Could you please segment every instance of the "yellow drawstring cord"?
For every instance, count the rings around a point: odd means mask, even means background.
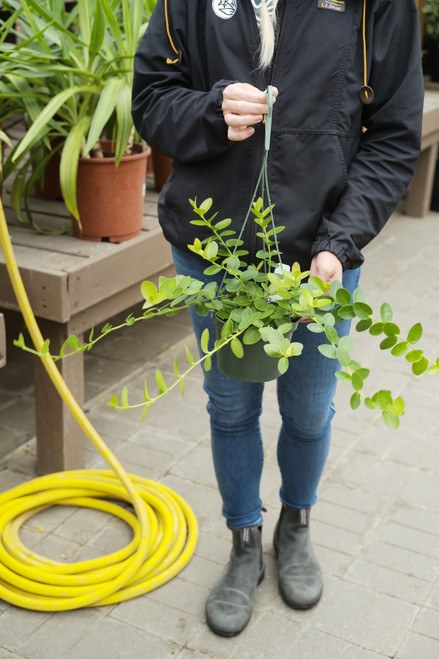
[[[168,11],[167,0],[164,0],[165,19],[166,23],[166,29],[168,38],[171,46],[176,55],[178,55],[177,59],[172,60],[169,58],[166,59],[166,63],[170,65],[180,63],[181,59],[181,50],[179,51],[174,44],[173,40],[171,36],[169,24]]]
[[[41,477],[0,494],[0,598],[19,607],[42,611],[57,611],[104,605],[122,601],[145,593],[169,581],[185,567],[194,554],[198,536],[197,521],[191,509],[181,497],[165,486],[127,473],[90,423],[67,387],[50,355],[40,357],[55,387],[77,422],[95,447],[113,471],[99,470],[79,470],[56,473]],[[38,555],[26,548],[19,539],[19,530],[23,523],[33,515],[53,505],[71,505],[97,509],[117,516],[131,526],[135,537],[124,549],[97,559],[70,564],[59,563]],[[41,351],[44,341],[31,308],[14,256],[2,203],[0,198],[0,242],[9,276],[24,319],[36,350]],[[102,499],[120,500],[132,503],[135,515],[117,505]]]
[[[374,100],[374,91],[368,84],[367,57],[366,29],[366,8],[367,0],[363,0],[362,30],[363,52],[363,85],[360,90],[360,97],[362,101],[365,105],[371,104]]]

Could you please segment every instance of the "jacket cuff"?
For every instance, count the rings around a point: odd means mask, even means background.
[[[326,217],[324,217],[321,222],[320,227],[310,252],[311,258],[316,254],[323,251],[328,251],[333,253],[341,262],[344,270],[359,268],[365,260],[361,252],[354,243],[351,236],[338,224]]]

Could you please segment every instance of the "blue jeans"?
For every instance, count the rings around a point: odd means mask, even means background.
[[[277,455],[281,476],[280,500],[283,504],[296,508],[305,508],[317,502],[317,489],[326,461],[330,444],[331,422],[335,409],[333,403],[337,380],[334,374],[341,367],[337,361],[323,357],[316,347],[324,341],[322,335],[310,332],[304,323],[299,323],[293,339],[304,344],[301,356],[291,358],[288,371],[277,379],[277,397],[282,422],[278,438]],[[223,503],[222,511],[230,529],[262,525],[260,486],[264,455],[259,419],[262,409],[263,384],[244,383],[223,375],[213,358],[211,370],[204,373],[204,388],[209,397],[207,408],[210,415],[212,452],[216,476]],[[177,272],[205,281],[213,279],[221,282],[222,274],[212,277],[202,274],[208,263],[191,254],[173,247],[173,257]],[[211,317],[201,317],[191,308],[191,318],[198,343],[204,329],[208,326],[211,338],[216,335]],[[342,284],[352,293],[358,285],[360,269],[345,271]],[[336,326],[340,337],[349,333],[350,321],[343,321]]]

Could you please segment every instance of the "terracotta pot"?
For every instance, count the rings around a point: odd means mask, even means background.
[[[151,157],[153,165],[154,178],[155,182],[155,189],[160,192],[170,175],[172,166],[173,159],[159,152],[154,149],[151,149]]]
[[[150,148],[143,152],[141,145],[135,145],[133,155],[123,157],[117,169],[114,157],[94,158],[80,158],[78,166],[77,189],[77,200],[82,229],[80,229],[77,222],[73,219],[73,229],[76,236],[86,240],[97,241],[107,240],[111,242],[121,242],[132,238],[140,234],[142,226],[147,165]],[[112,153],[111,140],[104,140],[100,143],[104,153]]]

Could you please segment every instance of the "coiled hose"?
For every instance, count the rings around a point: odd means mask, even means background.
[[[148,592],[172,579],[187,565],[194,553],[198,536],[197,521],[191,509],[180,496],[165,486],[127,473],[93,427],[72,395],[49,354],[41,357],[44,366],[55,387],[81,428],[112,470],[78,470],[55,473],[38,478],[0,494],[0,598],[22,608],[43,611],[61,611],[120,602]],[[69,505],[91,508],[115,515],[133,529],[133,539],[126,547],[109,555],[96,559],[68,564],[64,564],[36,554],[22,544],[19,537],[20,527],[32,516],[53,505]],[[41,351],[44,341],[31,308],[14,256],[2,204],[0,198],[0,242],[10,279],[28,330],[36,350]],[[125,507],[114,501],[127,502],[133,506],[135,514]]]

